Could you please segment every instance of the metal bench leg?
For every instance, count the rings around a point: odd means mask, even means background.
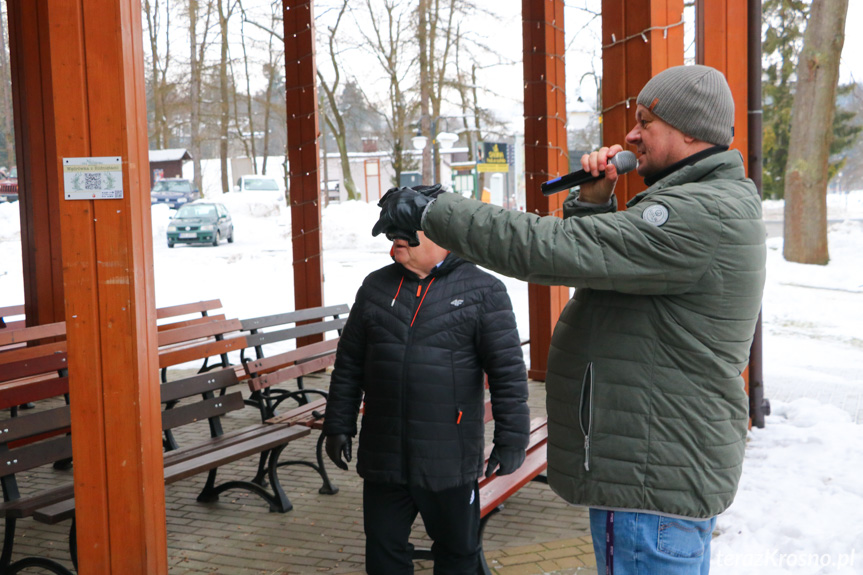
[[[263,487],[267,487],[267,481],[266,477],[269,465],[268,464],[268,459],[270,458],[271,452],[270,451],[261,453],[259,459],[258,470],[252,482]]]
[[[198,496],[196,501],[203,503],[210,503],[218,501],[219,495],[215,488],[215,484],[218,468],[210,470],[204,487]]]
[[[218,468],[209,471],[206,484],[197,498],[197,502],[208,503],[218,501],[220,493],[233,489],[243,489],[259,496],[269,504],[270,510],[284,513],[291,510],[292,506],[279,481],[277,473],[278,457],[284,448],[283,445],[272,450],[269,456],[269,463],[266,468],[272,493],[268,491],[261,486],[250,481],[230,481],[217,485],[215,483]]]
[[[324,494],[333,495],[339,492],[339,488],[331,483],[325,468],[323,456],[323,447],[325,439],[325,434],[321,432],[317,441],[316,450],[316,454],[318,465],[317,470],[323,480],[323,484],[319,491],[320,494]]]
[[[74,566],[76,570],[78,569],[77,542],[76,518],[73,517],[72,522],[70,529],[69,539],[70,555]]]
[[[12,550],[14,545],[14,539],[16,523],[16,519],[14,518],[6,517],[4,539],[2,554],[0,557],[0,573],[5,573],[11,561]]]

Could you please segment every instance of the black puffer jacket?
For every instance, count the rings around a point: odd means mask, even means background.
[[[339,343],[337,357],[332,375],[324,429],[326,435],[341,434],[356,436],[359,405],[364,398],[364,412],[357,457],[357,473],[371,481],[416,485],[436,492],[476,480],[484,469],[484,371],[488,374],[495,428],[495,445],[525,449],[529,433],[526,372],[510,300],[502,282],[452,254],[423,280],[397,263],[371,273],[362,284]]]

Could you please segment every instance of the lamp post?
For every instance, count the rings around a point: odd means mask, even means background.
[[[433,183],[438,183],[439,175],[437,172],[437,167],[439,159],[438,151],[439,147],[437,143],[445,149],[450,149],[459,138],[456,134],[449,132],[443,132],[437,133],[437,121],[445,116],[439,116],[431,120],[431,142],[433,154],[433,160],[432,173]],[[412,138],[412,145],[415,150],[421,150],[425,149],[429,142],[427,137],[421,134],[419,127],[418,128],[417,135]]]

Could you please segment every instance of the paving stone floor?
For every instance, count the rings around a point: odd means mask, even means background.
[[[364,549],[361,501],[361,482],[353,468],[346,473],[328,464],[332,480],[341,490],[335,495],[319,495],[320,479],[313,469],[299,465],[280,469],[280,478],[295,508],[286,514],[271,513],[260,498],[242,491],[225,492],[218,503],[198,504],[195,499],[206,477],[200,475],[166,487],[169,574],[173,575],[212,574],[235,575],[263,575],[317,573],[354,574],[363,573]],[[509,499],[503,511],[489,519],[484,538],[486,557],[493,572],[499,575],[526,575],[543,573],[595,575],[586,509],[569,506],[541,483],[531,483]],[[16,532],[15,558],[28,554],[47,556],[70,565],[67,545],[69,523],[49,527],[30,520],[22,520]],[[56,471],[47,467],[21,480],[35,489],[71,480],[71,471]],[[317,434],[308,437],[290,443],[280,460],[313,459]],[[247,478],[253,476],[256,461],[251,459],[229,465],[219,473],[221,478]],[[258,422],[258,413],[250,408],[224,418],[225,430]],[[543,383],[530,382],[530,403],[533,416],[545,414]],[[176,434],[180,445],[208,432],[204,422],[200,429]],[[417,546],[429,546],[418,521],[412,539]],[[307,387],[327,388],[328,380],[326,376],[307,378]],[[430,562],[417,562],[417,573],[432,573]]]

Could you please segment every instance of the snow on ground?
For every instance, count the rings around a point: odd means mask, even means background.
[[[764,377],[767,397],[775,398],[766,428],[751,431],[740,489],[733,507],[719,517],[713,548],[712,573],[722,575],[790,573],[863,574],[863,424],[856,414],[863,412],[863,294],[863,191],[830,198],[830,263],[826,266],[804,266],[783,261],[781,237],[768,240],[768,273],[764,299]],[[228,317],[249,318],[293,309],[293,289],[290,211],[278,195],[219,194],[212,177],[205,177],[205,195],[226,204],[235,221],[235,244],[167,247],[165,233],[171,211],[164,205],[152,209],[156,298],[158,307],[219,297]],[[379,209],[361,202],[347,202],[328,206],[322,213],[324,304],[351,303],[365,274],[390,262],[388,241],[369,234]],[[17,204],[0,204],[0,306],[23,303],[22,271]],[[527,288],[525,283],[503,277],[509,289],[523,338],[528,338]],[[765,218],[781,217],[782,203],[765,202]]]

